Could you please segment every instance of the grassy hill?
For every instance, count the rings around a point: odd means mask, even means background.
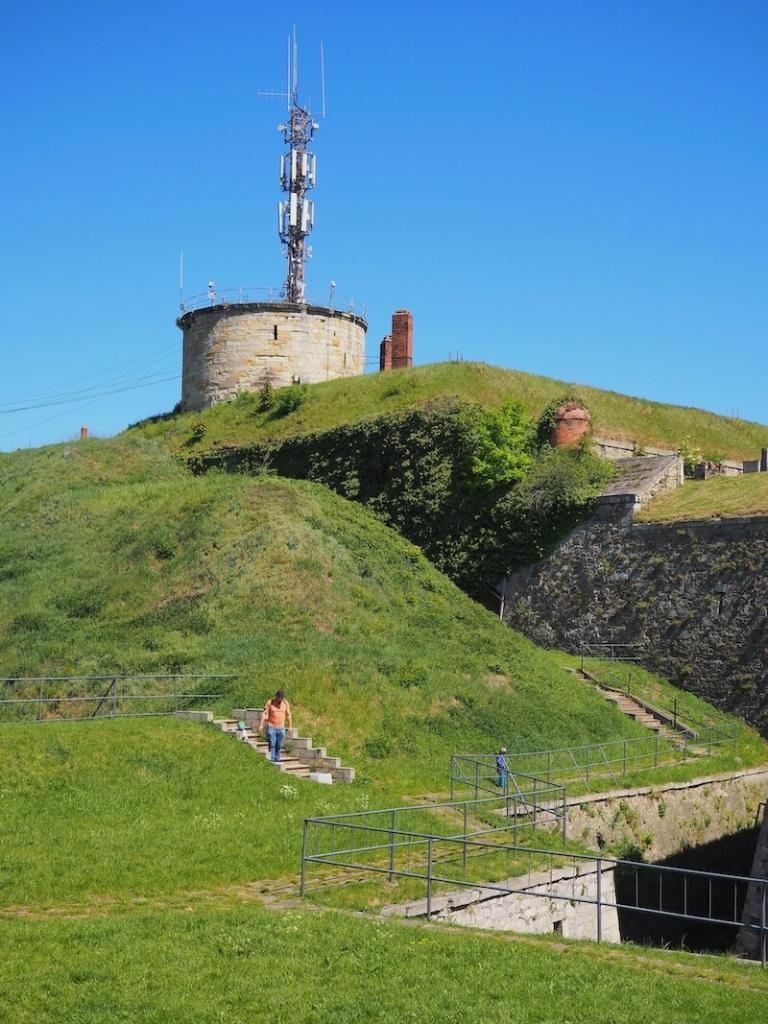
[[[632,1024],[702,1019],[703,1008],[723,1022],[754,1019],[765,1001],[765,985],[752,968],[711,958],[599,948],[553,940],[452,932],[449,928],[369,921],[298,905],[267,908],[274,878],[296,879],[303,817],[404,801],[426,791],[445,791],[448,757],[458,749],[491,750],[504,740],[513,751],[645,733],[564,668],[565,656],[539,649],[507,629],[438,573],[416,549],[357,506],[314,484],[212,473],[194,478],[161,445],[125,436],[0,456],[0,675],[130,672],[233,672],[237,678],[224,682],[221,709],[259,701],[279,685],[286,685],[300,725],[359,769],[354,787],[291,784],[256,754],[211,728],[168,719],[0,725],[0,943],[0,1021],[238,1022],[261,1012],[298,1021],[492,1021],[561,1019],[586,1024]],[[754,763],[765,758],[765,744],[744,728],[732,763]]]
[[[659,496],[642,509],[636,516],[637,521],[659,522],[768,515],[768,474],[756,473],[738,477],[714,478],[704,481],[687,481],[683,487]]]
[[[302,729],[357,768],[360,782],[353,790],[301,787],[295,806],[280,790],[284,780],[249,751],[202,727],[174,722],[146,725],[127,722],[4,726],[0,776],[14,781],[5,795],[0,857],[7,866],[0,888],[8,902],[42,901],[90,892],[149,890],[273,877],[295,853],[302,816],[359,800],[395,803],[424,792],[445,791],[449,757],[458,750],[493,750],[503,741],[513,750],[531,750],[645,733],[562,667],[566,660],[510,631],[437,572],[418,551],[355,504],[313,484],[218,474],[194,477],[157,444],[126,437],[20,452],[0,458],[0,676],[175,672],[232,672],[219,708],[255,704],[285,685]],[[764,757],[765,746],[744,729],[736,761],[754,763]],[[265,818],[279,822],[280,842],[263,828]],[[142,852],[132,867],[130,850],[139,842]],[[219,857],[212,836],[222,835]],[[201,832],[191,854],[188,839]],[[246,841],[249,856],[235,855]]]
[[[191,413],[134,427],[133,432],[145,437],[157,439],[174,451],[189,451],[195,425],[205,423],[204,434],[191,446],[195,452],[224,444],[245,444],[307,432],[326,430],[339,425],[408,408],[446,396],[458,396],[493,408],[511,397],[521,400],[528,416],[538,416],[546,405],[568,390],[575,390],[592,411],[594,430],[599,435],[636,441],[642,445],[677,448],[688,439],[708,457],[753,458],[768,441],[768,426],[716,415],[702,410],[666,404],[478,363],[443,363],[310,385],[303,405],[283,417],[258,411],[258,394],[244,394],[237,399],[201,413]]]
[[[173,672],[235,672],[238,680],[228,686],[226,706],[257,703],[283,685],[298,706],[301,724],[321,742],[351,758],[379,781],[397,779],[405,792],[433,786],[444,777],[446,757],[458,747],[483,749],[510,735],[523,746],[584,741],[630,728],[598,696],[567,677],[556,654],[545,652],[507,629],[437,572],[418,551],[359,507],[312,483],[215,474],[194,478],[157,445],[125,438],[16,453],[0,459],[0,674],[8,676]]]

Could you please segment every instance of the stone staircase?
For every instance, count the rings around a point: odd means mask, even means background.
[[[273,765],[276,769],[291,777],[309,779],[312,773],[319,772],[330,774],[334,781],[349,783],[354,781],[355,771],[354,767],[342,766],[340,758],[329,756],[324,748],[313,746],[311,737],[298,736],[298,729],[287,729],[280,762]],[[231,718],[216,719],[210,711],[176,711],[176,717],[212,724],[224,732],[236,739],[238,721],[246,722],[246,744],[268,759],[268,744],[265,738],[256,731],[261,717],[261,709],[240,709],[233,709]]]
[[[605,699],[613,702],[626,715],[633,718],[640,724],[676,745],[683,746],[683,735],[667,723],[665,719],[656,715],[643,704],[629,696],[618,691],[603,688],[599,691]]]

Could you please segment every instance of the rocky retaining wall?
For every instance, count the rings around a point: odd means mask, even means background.
[[[688,848],[708,843],[750,827],[754,824],[756,810],[768,791],[768,769],[763,767],[736,773],[728,773],[686,782],[669,783],[572,798],[567,811],[568,836],[596,850],[608,845],[623,844],[625,853],[640,851],[645,862],[657,862]]]
[[[433,918],[459,925],[497,930],[542,934],[555,932],[569,938],[597,939],[597,907],[591,901],[597,900],[597,865],[590,861],[576,867],[568,866],[507,879],[493,885],[515,889],[513,893],[501,895],[495,890],[478,888],[432,897]],[[618,917],[615,907],[602,906],[600,912],[601,941],[621,942]],[[427,911],[426,900],[383,908],[382,913],[389,916],[424,917]],[[613,867],[605,866],[600,871],[600,899],[611,904],[616,902]]]
[[[507,581],[504,619],[508,625],[523,632],[540,645],[579,652],[585,644],[599,642],[643,644],[642,663],[682,687],[696,693],[720,707],[735,712],[768,734],[768,517],[660,524],[634,523],[625,505],[606,506],[594,517],[579,526],[546,559],[511,575]]]

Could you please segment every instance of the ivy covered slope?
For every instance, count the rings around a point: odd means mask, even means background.
[[[381,785],[412,793],[444,785],[447,759],[458,748],[490,749],[502,740],[527,750],[637,731],[596,694],[564,671],[557,654],[545,652],[507,629],[450,583],[412,546],[360,507],[313,484],[218,474],[194,477],[156,444],[124,437],[113,441],[87,441],[0,457],[0,672],[3,676],[81,673],[235,672],[221,708],[255,702],[284,684],[300,710],[301,727]]]
[[[591,411],[596,434],[635,441],[642,445],[677,449],[688,441],[702,450],[704,457],[755,458],[760,448],[768,444],[768,426],[691,408],[660,403],[584,386],[477,363],[443,363],[310,385],[304,401],[293,408],[258,410],[258,395],[220,405],[203,413],[192,413],[145,423],[134,429],[143,435],[156,438],[173,450],[183,450],[201,424],[204,434],[198,440],[205,450],[222,444],[239,445],[304,433],[322,431],[344,424],[405,409],[442,398],[457,397],[493,408],[512,398],[521,401],[526,417],[538,418],[545,406],[568,390],[575,390]]]
[[[584,446],[554,451],[547,442],[550,405],[539,421],[526,419],[521,402],[512,399],[493,409],[458,399],[443,399],[421,407],[291,438],[236,447],[223,447],[207,454],[188,453],[185,460],[197,472],[220,468],[236,473],[262,474],[268,471],[296,479],[312,479],[367,507],[376,517],[419,546],[432,563],[466,591],[481,600],[489,599],[493,587],[509,570],[541,558],[564,534],[590,513],[613,469]],[[281,393],[292,398],[293,388]]]

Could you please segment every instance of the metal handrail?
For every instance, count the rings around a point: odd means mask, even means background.
[[[300,894],[306,895],[308,866],[313,863],[384,875],[391,881],[395,877],[420,879],[426,882],[425,916],[430,919],[433,909],[433,887],[435,883],[472,889],[506,896],[520,893],[549,900],[592,905],[596,908],[596,940],[602,941],[602,910],[613,909],[738,928],[760,936],[760,961],[765,968],[768,945],[768,923],[765,916],[768,899],[768,879],[652,864],[615,858],[517,845],[517,829],[512,830],[514,845],[491,842],[466,834],[450,836],[402,830],[395,827],[381,828],[323,818],[305,819],[302,844]],[[525,872],[501,882],[484,882],[440,874],[434,870],[436,849],[441,842],[460,847],[463,869],[466,873],[469,850],[497,854],[528,855],[528,881],[525,885]],[[374,832],[386,835],[389,841],[378,844],[315,852],[309,850],[310,829],[317,826]],[[597,876],[595,897],[553,889],[553,870],[555,860],[558,868],[572,870],[572,880],[583,875],[578,865],[587,863]],[[635,903],[603,897],[602,874],[618,870],[635,873]],[[738,887],[744,887],[748,899],[751,887],[757,887],[761,906],[760,922],[755,924],[738,916]],[[424,870],[397,867],[397,852],[425,846],[428,850]],[[689,880],[705,880],[707,884],[707,912],[696,909],[689,913]],[[658,880],[658,907],[645,900],[641,903],[638,879],[641,873]],[[675,906],[665,905],[663,878],[671,876],[682,879],[682,909],[678,892],[675,897]],[[531,882],[531,861],[533,857],[549,859],[549,880]],[[723,886],[733,913],[726,916],[721,910],[722,900],[713,901],[713,884]],[[363,862],[359,854],[390,852],[387,865]],[[361,816],[359,812],[344,817]]]
[[[284,289],[260,286],[243,287],[224,289],[213,289],[203,293],[182,299],[179,307],[182,315],[202,309],[226,305],[237,305],[262,302],[281,303],[292,306],[299,306],[313,305],[367,319],[367,309],[364,305],[351,300],[339,303],[332,295],[321,295],[317,293],[305,293],[302,303],[289,303],[284,294]]]

